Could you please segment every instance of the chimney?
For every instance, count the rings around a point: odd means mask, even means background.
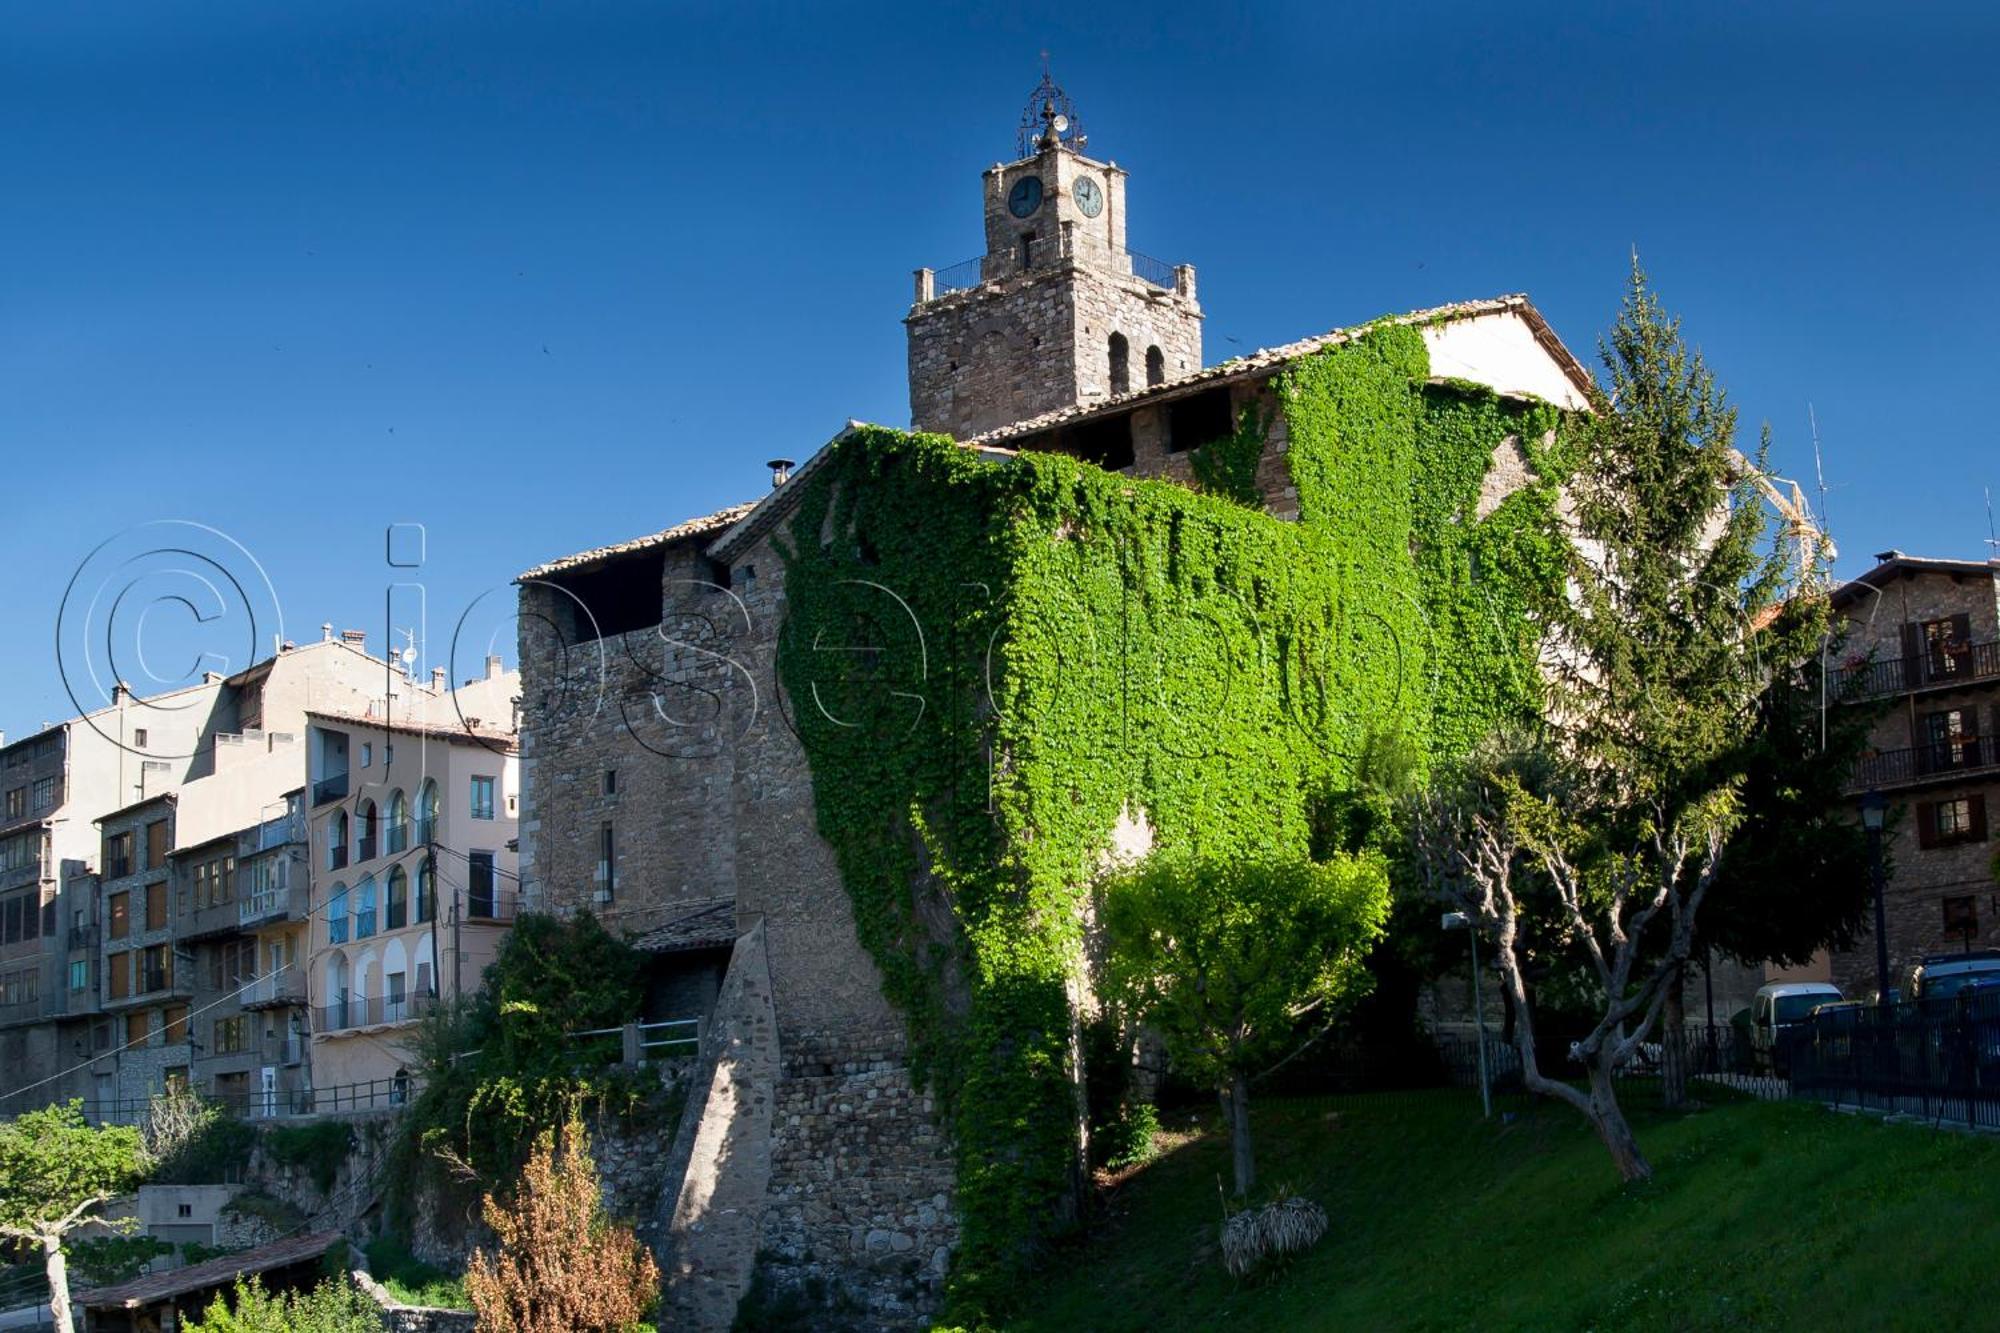
[[[322,642],[332,642],[334,626],[331,622],[323,622],[322,627]]]
[[[485,679],[492,680],[499,678],[502,673],[502,658],[497,655],[488,655],[486,659],[486,670]]]
[[[358,649],[365,649],[367,635],[365,629],[345,629],[341,631],[340,638],[343,643]]]
[[[789,479],[794,463],[790,458],[775,458],[768,461],[766,465],[771,469],[772,476],[771,480],[773,489],[783,486]]]
[[[443,666],[433,666],[431,674],[431,686],[434,691],[443,692],[446,688],[446,672]]]
[[[296,643],[288,639],[281,642],[280,647],[280,653],[287,653],[296,650]]]
[[[132,697],[129,685],[121,679],[114,683],[112,694],[112,700],[113,704],[129,701]],[[44,729],[48,724],[44,722]]]

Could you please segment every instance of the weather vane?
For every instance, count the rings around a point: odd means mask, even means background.
[[[1049,70],[1047,51],[1042,51],[1043,75],[1024,108],[1017,132],[1017,157],[1024,158],[1032,155],[1042,147],[1058,143],[1079,152],[1088,143],[1072,102],[1062,88],[1055,83]]]

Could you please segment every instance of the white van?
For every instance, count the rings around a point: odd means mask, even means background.
[[[1815,1007],[1844,998],[1839,989],[1829,982],[1782,982],[1765,984],[1756,992],[1751,1009],[1751,1042],[1753,1065],[1760,1072],[1785,1073],[1781,1041],[1787,1030],[1805,1022]]]

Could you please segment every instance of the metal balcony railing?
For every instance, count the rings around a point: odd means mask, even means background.
[[[1895,787],[1980,774],[2000,767],[2000,748],[1993,737],[1966,736],[1962,738],[1905,749],[1883,751],[1863,757],[1858,763],[1849,784],[1851,791]]]
[[[351,996],[345,1001],[321,1007],[315,1011],[315,1031],[332,1032],[354,1028],[403,1022],[423,1016],[436,1006],[436,998],[428,995],[407,995],[400,999],[377,996],[365,997]]]
[[[1966,644],[1952,651],[1930,650],[1913,655],[1853,665],[1832,672],[1829,679],[1830,692],[1837,698],[1858,700],[1921,689],[1943,688],[2000,678],[2000,641]]]
[[[345,772],[324,777],[312,785],[312,802],[316,805],[343,798],[348,794],[349,775]]]
[[[267,974],[254,980],[244,989],[239,992],[240,1003],[245,1007],[279,1004],[304,1003],[304,979],[297,967],[288,967],[280,972]]]
[[[915,302],[920,305],[956,292],[974,289],[989,277],[998,278],[1074,259],[1076,252],[1061,235],[1035,237],[1021,252],[987,254],[935,270],[918,270]],[[1108,260],[1116,272],[1122,260],[1132,275],[1152,286],[1168,291],[1178,291],[1177,266],[1136,251],[1109,252]]]

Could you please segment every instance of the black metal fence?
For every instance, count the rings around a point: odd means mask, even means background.
[[[1793,1094],[1783,1068],[1772,1052],[1761,1050],[1745,1031],[1732,1026],[1691,1025],[1672,1037],[1661,1033],[1640,1044],[1612,1073],[1622,1099],[1639,1103],[1683,1099],[1693,1101],[1728,1099],[1781,1100]],[[1537,1033],[1535,1045],[1538,1070],[1544,1077],[1581,1086],[1590,1072],[1574,1048],[1584,1035]],[[1493,1030],[1486,1034],[1486,1077],[1496,1098],[1529,1100],[1518,1050]],[[1446,1034],[1434,1039],[1447,1081],[1460,1087],[1478,1088],[1481,1075],[1477,1037]]]
[[[2000,990],[1983,990],[1956,996],[1884,1006],[1855,1006],[1823,1011],[1788,1033],[1780,1047],[1797,1094],[1841,1105],[1921,1117],[1936,1122],[2000,1129]]]

